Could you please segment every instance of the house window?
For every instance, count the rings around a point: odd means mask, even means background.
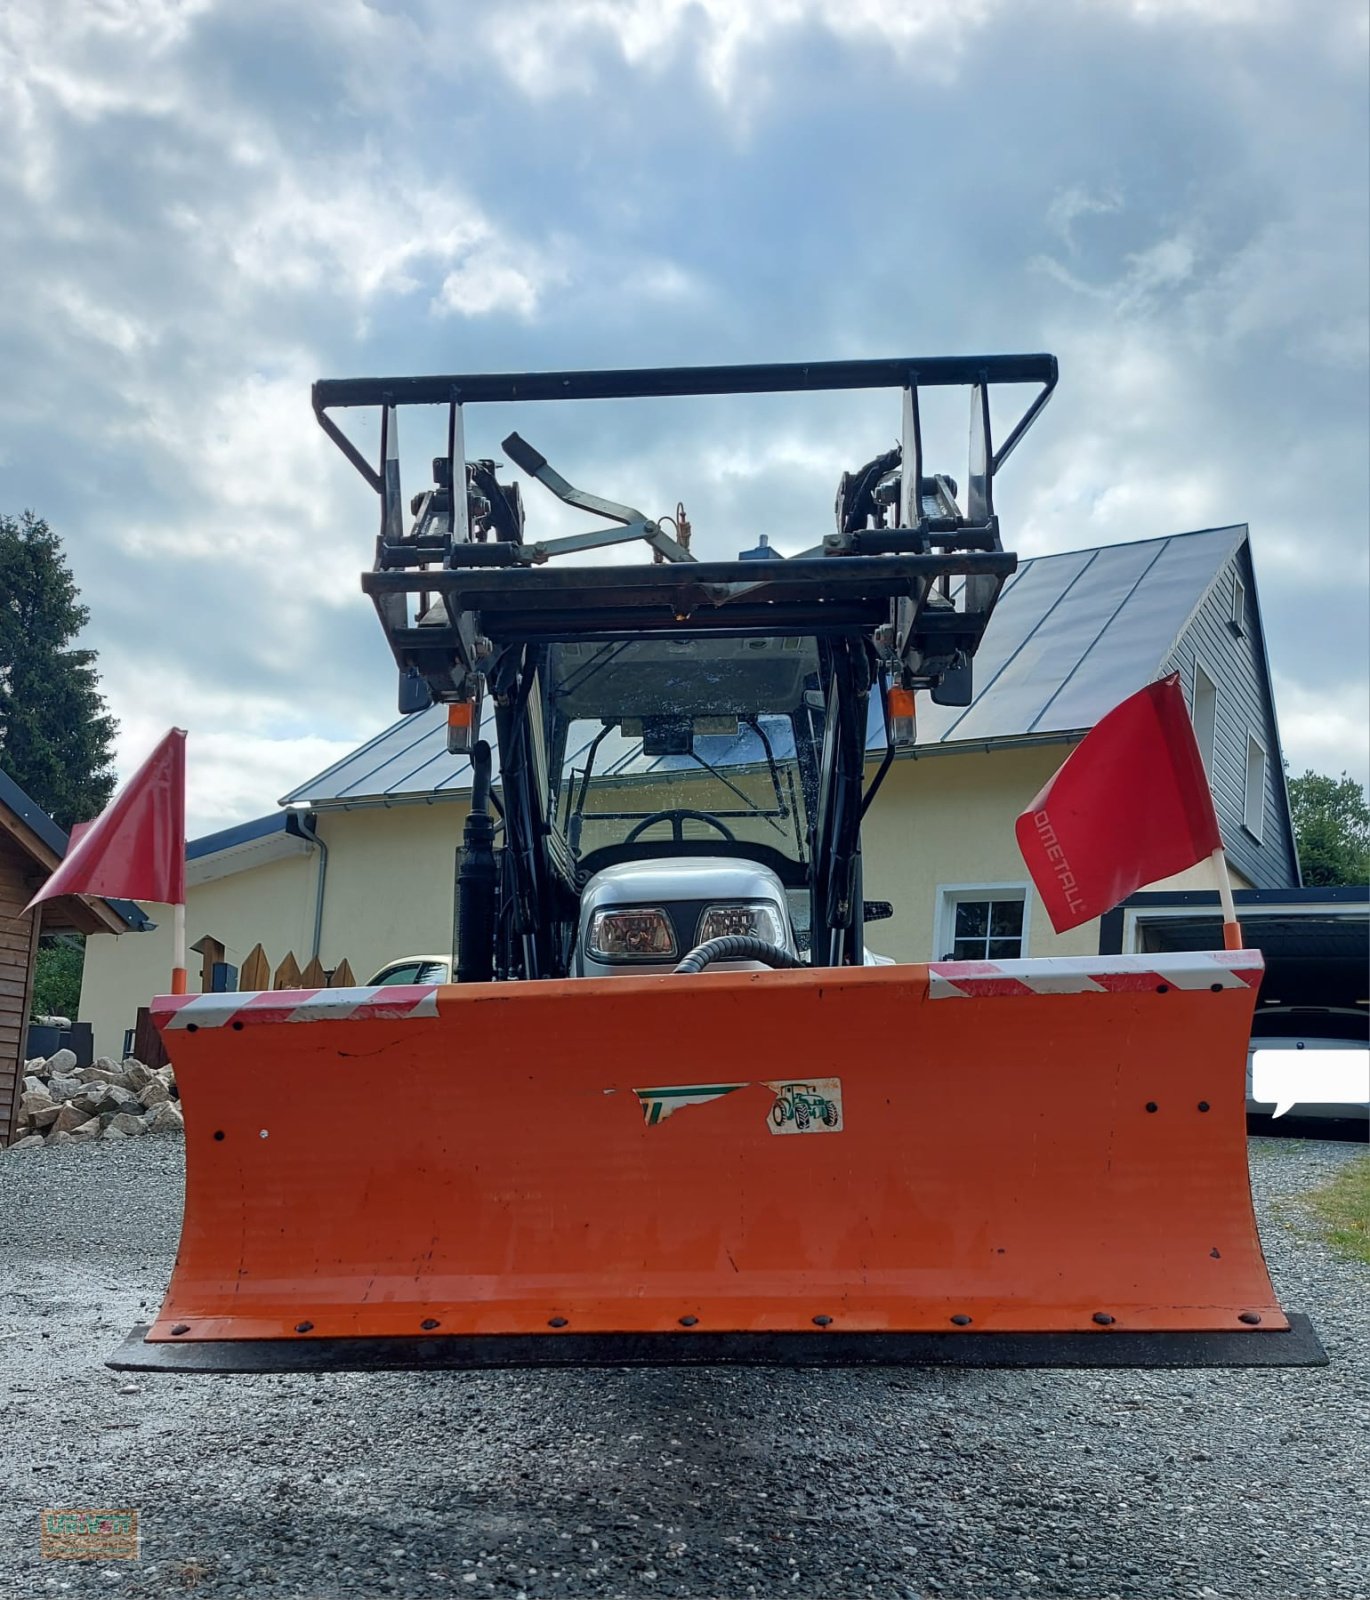
[[[1025,953],[1027,934],[1027,890],[1025,885],[965,885],[940,889],[936,944],[940,959],[973,961],[1018,959]]]
[[[1259,841],[1263,836],[1267,758],[1266,751],[1253,735],[1249,735],[1247,745],[1243,821],[1245,829]]]
[[[1240,637],[1245,631],[1246,589],[1240,576],[1234,576],[1229,626],[1234,634]]]
[[[1192,717],[1197,741],[1205,772],[1211,781],[1216,730],[1217,690],[1215,682],[1196,659],[1194,666]]]

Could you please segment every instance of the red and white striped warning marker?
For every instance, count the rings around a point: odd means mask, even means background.
[[[395,1020],[437,1016],[437,985],[381,985],[300,990],[214,993],[188,996],[158,996],[151,1002],[151,1016],[158,1027],[163,1030],[336,1020]]]
[[[1187,952],[1101,957],[1059,957],[999,961],[929,963],[929,998],[1006,997],[1033,995],[1144,992],[1170,988],[1185,991],[1222,990],[1258,987],[1263,971],[1262,953],[1253,951]]]

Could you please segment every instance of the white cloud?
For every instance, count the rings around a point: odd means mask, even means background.
[[[998,10],[1003,0],[526,0],[522,6],[502,5],[485,30],[485,43],[522,92],[535,99],[588,92],[595,80],[591,56],[596,46],[612,45],[628,66],[653,75],[666,69],[681,50],[694,58],[703,79],[721,102],[751,101],[768,82],[764,59],[780,34],[815,27],[840,40],[883,45],[926,76],[949,77],[966,40]]]
[[[277,659],[283,673],[290,673],[318,627],[321,611],[358,605],[358,571],[370,564],[373,527],[367,516],[369,494],[342,463],[316,423],[307,400],[316,362],[302,351],[284,352],[274,374],[246,373],[224,390],[188,401],[179,391],[149,391],[137,397],[132,420],[118,431],[125,446],[151,455],[167,484],[177,486],[177,505],[171,517],[121,516],[114,531],[120,548],[134,561],[174,571],[191,594],[212,583],[272,622],[269,629],[253,630],[252,643],[262,659]]]
[[[144,346],[154,337],[152,329],[141,319],[121,312],[107,304],[101,304],[79,283],[67,279],[44,286],[40,292],[54,316],[54,329],[82,340],[92,340],[127,356]]]
[[[601,85],[594,66],[594,51],[609,45],[629,68],[654,75],[664,72],[682,53],[692,60],[713,94],[745,119],[757,99],[773,87],[767,61],[786,36],[815,30],[838,42],[884,48],[898,65],[920,78],[949,83],[957,78],[975,36],[1013,9],[1001,0],[522,0],[521,5],[505,1],[483,29],[486,46],[520,90],[533,99],[587,94]],[[1288,21],[1295,0],[1107,0],[1098,9],[1110,9],[1143,25],[1187,24],[1209,30],[1277,26]],[[1045,27],[1057,20],[1043,14]]]
[[[305,695],[292,699],[286,693],[245,695],[197,670],[155,637],[113,644],[100,653],[104,687],[120,718],[114,759],[120,783],[127,779],[171,726],[187,728],[187,826],[189,838],[274,810],[276,797],[350,753],[360,741],[362,730],[329,731],[328,720],[318,718],[318,700]],[[292,680],[285,671],[280,680],[283,687]]]
[[[1236,24],[1277,26],[1297,14],[1296,0],[1114,0],[1120,7],[1141,22],[1195,21],[1208,26],[1230,26]]]
[[[432,308],[440,314],[455,314],[469,317],[486,315],[498,311],[510,311],[526,319],[536,311],[542,291],[552,275],[528,270],[499,259],[497,252],[476,250],[461,266],[446,274]]]
[[[1194,280],[1202,259],[1200,248],[1189,230],[1160,237],[1140,250],[1124,254],[1111,277],[1102,282],[1090,282],[1076,269],[1049,255],[1040,253],[1029,260],[1029,269],[1047,275],[1080,296],[1107,304],[1121,317],[1144,314]],[[1127,207],[1118,195],[1103,203],[1086,200],[1077,189],[1058,196],[1048,209],[1047,221],[1060,234],[1072,258],[1078,257],[1080,249],[1072,224],[1081,215],[1123,213]]]
[[[9,137],[0,143],[0,171],[31,197],[51,199],[59,179],[58,124],[68,119],[89,125],[118,112],[148,117],[167,116],[185,104],[184,84],[175,56],[213,0],[10,0],[0,11],[0,122]]]
[[[309,734],[281,737],[246,734],[234,726],[218,731],[196,731],[187,741],[187,834],[190,839],[275,810],[275,798],[346,757],[357,747],[358,739],[331,740]]]
[[[404,295],[419,287],[425,262],[439,268],[488,246],[496,230],[478,208],[451,190],[408,182],[377,170],[358,174],[333,167],[280,170],[232,227],[222,214],[210,217],[208,249],[227,244],[231,260],[251,285],[271,290],[318,290],[366,301],[380,294]],[[205,225],[199,213],[182,211],[178,220],[187,231],[201,232]]]
[[[1095,193],[1081,186],[1072,186],[1056,194],[1048,209],[1047,221],[1073,255],[1079,248],[1075,235],[1075,223],[1083,217],[1117,214],[1122,208],[1122,198],[1117,192]]]
[[[1370,778],[1370,698],[1365,683],[1345,680],[1316,688],[1295,678],[1276,672],[1274,685],[1281,740],[1291,773],[1298,775],[1308,769],[1336,776],[1345,771],[1364,785]]]

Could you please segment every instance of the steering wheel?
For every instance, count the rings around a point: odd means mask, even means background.
[[[687,820],[697,820],[715,829],[727,840],[735,843],[735,836],[723,822],[709,813],[685,808],[658,811],[640,821],[626,836],[624,843],[633,843],[650,827],[661,821],[669,821],[672,826],[672,838],[674,842],[684,842],[683,824]]]

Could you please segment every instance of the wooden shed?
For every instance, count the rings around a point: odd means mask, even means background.
[[[45,932],[122,933],[143,926],[147,920],[132,903],[81,896],[68,896],[44,903],[27,914],[23,908],[61,860],[67,847],[67,835],[5,774],[0,771],[0,1146],[10,1143],[16,1124],[34,969],[40,934]]]

